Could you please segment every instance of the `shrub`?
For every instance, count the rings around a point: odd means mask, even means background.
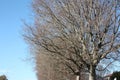
[[[112,77],[111,75],[110,80],[114,80],[116,78],[118,80],[120,80],[120,70],[119,72],[117,71],[115,72],[113,72]]]
[[[5,75],[1,75],[3,76],[0,76],[0,80],[8,80],[6,76]]]

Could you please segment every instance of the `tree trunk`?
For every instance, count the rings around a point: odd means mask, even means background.
[[[76,80],[79,80],[79,76],[76,76]]]
[[[81,69],[79,69],[79,80],[81,80]]]
[[[93,65],[90,65],[89,76],[89,80],[96,80],[96,75],[95,68],[97,68]]]
[[[76,80],[81,80],[81,72],[78,72],[80,73],[76,76]]]

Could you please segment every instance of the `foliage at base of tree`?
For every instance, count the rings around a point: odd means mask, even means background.
[[[111,75],[110,80],[114,80],[116,78],[118,80],[120,80],[120,70],[119,72],[117,71],[115,72],[113,72],[112,77]]]

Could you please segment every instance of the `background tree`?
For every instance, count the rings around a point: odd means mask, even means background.
[[[6,76],[5,75],[1,75],[0,78],[0,80],[8,80]]]
[[[36,68],[37,72],[38,80],[65,80],[66,79],[73,80],[71,77],[73,76],[67,73],[69,72],[66,71],[64,66],[62,65],[57,65],[60,64],[60,61],[56,60],[53,59],[53,57],[43,54],[37,54],[36,59]]]
[[[56,64],[58,63],[65,67],[66,73],[67,71],[69,75],[71,73],[75,75],[78,73],[80,77],[81,68],[84,71],[88,71],[89,73],[89,80],[95,80],[96,75],[96,71],[99,65],[101,65],[105,68],[101,70],[103,70],[107,69],[109,65],[110,65],[115,61],[119,60],[120,56],[119,52],[120,44],[119,22],[119,13],[117,3],[118,0],[33,0],[33,4],[32,5],[34,13],[34,25],[26,25],[27,29],[26,27],[24,35],[25,40],[29,42],[30,46],[32,46],[36,51],[40,51],[37,53],[42,53],[47,55],[51,57],[53,59],[52,63],[56,60],[58,61]],[[104,62],[108,63],[104,65],[100,64],[102,63]],[[38,59],[39,61],[39,57],[35,57],[37,61]],[[39,67],[38,64],[37,67]]]

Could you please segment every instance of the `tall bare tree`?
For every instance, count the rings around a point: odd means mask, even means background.
[[[104,66],[103,70],[107,68],[111,63],[120,59],[120,55],[119,51],[120,45],[120,32],[119,28],[120,28],[119,16],[120,16],[117,4],[119,0],[33,0],[33,4],[32,5],[34,13],[34,25],[30,26],[31,25],[26,25],[26,30],[24,34],[24,38],[28,41],[30,45],[35,47],[33,48],[39,51],[43,50],[48,55],[52,55],[55,60],[59,59],[62,64],[68,68],[69,73],[73,73],[74,75],[79,74],[80,77],[81,68],[83,70],[88,70],[89,74],[89,80],[95,80],[96,78],[96,71],[100,63],[107,62]]]

